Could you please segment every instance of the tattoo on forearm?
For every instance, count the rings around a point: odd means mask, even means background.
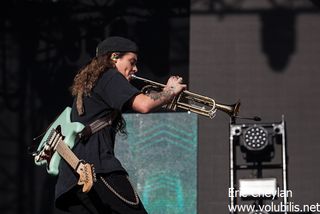
[[[163,100],[167,100],[170,99],[173,93],[173,91],[171,90],[163,90],[165,91],[157,92],[152,92],[146,95],[148,96],[152,99],[155,100],[159,100],[159,99]]]

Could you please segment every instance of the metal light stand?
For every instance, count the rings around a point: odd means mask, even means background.
[[[287,205],[288,203],[288,197],[287,192],[288,188],[287,179],[287,152],[286,135],[286,131],[285,126],[284,115],[282,115],[282,119],[281,126],[279,126],[280,131],[282,134],[282,168],[283,186],[283,190],[285,193],[285,197],[283,197],[283,201],[284,205]],[[287,214],[287,208],[286,211],[283,213]]]
[[[229,204],[231,208],[234,208],[237,203],[237,197],[235,197],[234,191],[236,190],[237,170],[242,169],[248,169],[252,166],[248,165],[239,167],[239,165],[237,165],[235,140],[234,136],[240,132],[239,130],[243,125],[236,124],[235,118],[231,118],[230,121],[229,132],[230,130],[229,141],[229,172],[230,176],[229,181],[229,187],[233,194],[229,194]],[[281,164],[263,164],[261,168],[276,169],[282,168],[282,186],[284,194],[283,194],[283,204],[288,205],[287,173],[287,151],[286,134],[284,117],[282,114],[282,119],[281,123],[265,124],[265,126],[271,126],[275,129],[277,134],[281,134]],[[229,214],[237,214],[237,211],[230,211]],[[282,213],[287,214],[288,212],[286,205],[286,210]],[[263,126],[264,124],[258,124]]]
[[[233,127],[233,126],[235,123],[235,118],[233,117],[230,118],[229,129],[229,168],[229,172],[230,176],[229,180],[230,184],[229,187],[232,192],[231,197],[229,194],[230,206],[231,208],[235,207],[236,201],[233,193],[235,189],[234,187],[235,183],[234,181],[236,178],[234,160],[235,160],[235,156],[234,141],[234,136],[232,133],[234,132]],[[230,214],[235,214],[236,212],[231,211]]]

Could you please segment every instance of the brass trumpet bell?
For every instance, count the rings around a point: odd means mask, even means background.
[[[224,104],[216,103],[214,99],[185,90],[177,96],[168,104],[163,107],[174,111],[178,108],[182,109],[211,118],[211,119],[215,117],[217,110],[222,111],[226,113],[231,117],[235,117],[238,115],[240,106],[240,101],[236,102],[235,104],[229,105]],[[145,94],[151,93],[153,91],[162,91],[166,85],[133,75],[132,74],[132,79],[136,79],[142,81],[148,85],[143,87],[141,91]]]

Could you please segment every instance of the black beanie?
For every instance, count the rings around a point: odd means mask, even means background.
[[[121,37],[115,36],[113,37],[109,37],[104,40],[97,45],[96,51],[96,55],[97,57],[105,54],[109,52],[133,52],[137,53],[138,51],[138,47],[135,42],[132,41],[128,39]]]

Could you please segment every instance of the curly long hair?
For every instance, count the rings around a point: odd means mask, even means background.
[[[77,111],[80,116],[84,114],[85,110],[84,111],[83,98],[85,96],[90,96],[91,92],[100,76],[109,69],[115,67],[114,61],[111,57],[113,53],[107,53],[98,57],[94,57],[91,61],[82,67],[78,72],[74,79],[72,86],[70,87],[71,93],[76,99],[76,105]],[[120,112],[115,120],[112,127],[116,129],[116,131],[120,131],[120,133],[126,134],[125,126],[126,126],[125,122]],[[117,53],[117,57],[122,57],[125,53]]]

